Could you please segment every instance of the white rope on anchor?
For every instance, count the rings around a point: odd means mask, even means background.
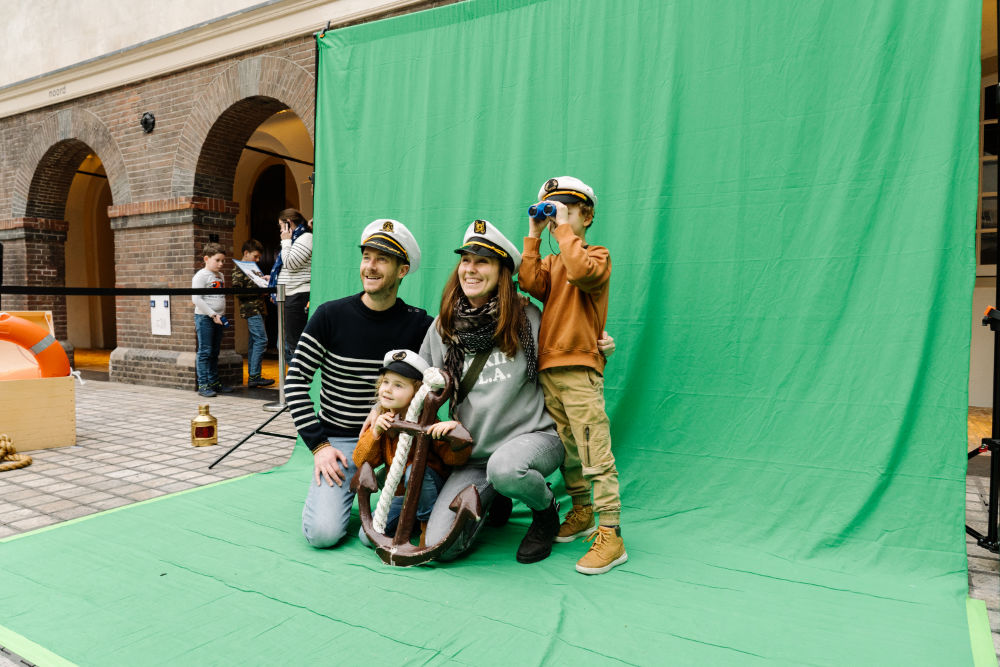
[[[408,433],[402,433],[399,438],[393,461],[390,467],[379,498],[373,519],[373,526],[377,532],[384,534],[388,513],[395,490],[403,477],[412,441],[412,435]],[[444,377],[438,368],[431,367],[423,372],[423,383],[417,391],[409,406],[405,417],[406,421],[417,422],[422,411],[425,397],[432,390],[442,389],[445,385]]]

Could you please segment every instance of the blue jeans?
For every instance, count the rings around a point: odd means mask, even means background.
[[[416,519],[422,522],[428,520],[444,481],[436,471],[428,467],[425,471],[416,513]],[[385,535],[390,536],[395,536],[404,502],[406,496],[394,496],[387,515]],[[362,543],[367,547],[374,548],[364,531],[363,527],[359,529],[358,535]],[[405,483],[408,487],[412,465],[406,469],[405,478]],[[414,526],[413,535],[419,534],[419,528]],[[384,487],[382,493],[386,492]]]
[[[329,437],[330,446],[342,451],[348,462],[342,486],[330,486],[323,478],[318,486],[313,479],[314,469],[309,469],[310,484],[302,515],[302,529],[307,542],[312,546],[318,548],[331,547],[341,540],[346,533],[355,494],[350,491],[350,482],[357,469],[352,459],[354,449],[357,443],[357,437]]]
[[[249,336],[248,349],[248,377],[251,379],[259,378],[261,374],[262,358],[267,346],[267,335],[263,316],[259,314],[247,318],[247,323]]]
[[[440,475],[428,466],[424,474],[415,518],[419,521],[427,521],[430,515],[444,482]],[[394,496],[387,515],[385,535],[394,536],[404,501],[404,496]],[[412,465],[406,469],[405,478],[408,487]],[[387,492],[383,488],[383,493]]]
[[[455,513],[450,506],[455,497],[470,484],[475,485],[480,497],[484,516],[498,492],[512,499],[519,500],[533,510],[547,509],[554,498],[544,479],[563,463],[564,447],[555,432],[532,432],[517,436],[501,445],[490,457],[485,467],[470,465],[455,467],[441,489],[428,522],[426,541],[428,545],[440,543],[447,536],[455,518]],[[470,549],[485,521],[481,520],[466,523],[461,535],[451,547],[437,558],[442,561],[453,560]]]
[[[195,322],[197,338],[196,371],[197,385],[199,389],[210,388],[220,383],[218,371],[218,360],[224,327],[215,323],[210,316],[195,313]]]

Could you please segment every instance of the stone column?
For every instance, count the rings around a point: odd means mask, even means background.
[[[212,239],[221,244],[229,256],[223,271],[226,287],[231,286],[233,229],[239,204],[231,201],[191,196],[164,200],[140,202],[108,207],[115,239],[116,283],[118,287],[149,287],[153,295],[158,287],[190,288],[193,275],[203,267],[202,247]],[[171,296],[171,335],[152,335],[148,296],[116,298],[117,345],[110,358],[110,377],[112,381],[190,389],[196,389],[196,339],[193,304],[189,296]],[[220,378],[224,384],[242,385],[242,356],[235,352],[232,327],[224,333],[219,360]],[[227,298],[227,317],[234,322],[234,296]]]

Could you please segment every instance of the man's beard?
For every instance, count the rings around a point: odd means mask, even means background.
[[[381,287],[373,290],[369,289],[365,283],[364,278],[362,280],[363,291],[369,295],[369,296],[376,297],[386,296],[393,293],[399,281],[393,279],[393,277],[387,274],[382,274],[381,279]]]

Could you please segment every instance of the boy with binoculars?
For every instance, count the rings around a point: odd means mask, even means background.
[[[565,176],[546,180],[538,194],[539,201],[529,209],[529,234],[524,239],[522,262],[519,273],[519,287],[544,304],[539,334],[538,375],[544,394],[546,407],[555,421],[566,452],[562,472],[572,505],[554,538],[556,542],[570,542],[581,536],[592,542],[589,550],[575,565],[582,574],[602,574],[627,561],[619,524],[621,507],[617,469],[611,449],[609,421],[604,408],[603,377],[605,358],[595,342],[601,338],[607,317],[611,263],[607,248],[586,243],[585,236],[594,219],[596,196],[594,190],[577,178]],[[560,246],[560,254],[541,257],[539,252],[541,233],[547,227]],[[594,524],[595,511],[599,517],[596,530]]]

